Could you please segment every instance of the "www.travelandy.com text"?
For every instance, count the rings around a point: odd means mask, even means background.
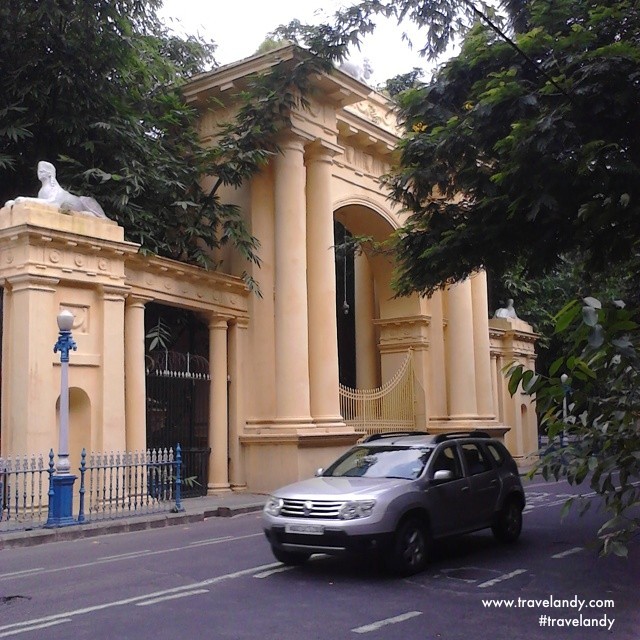
[[[576,596],[569,598],[558,598],[551,595],[544,598],[537,599],[519,597],[512,599],[483,599],[482,604],[484,608],[523,609],[567,609],[577,613],[579,615],[550,615],[546,613],[541,613],[538,619],[539,626],[552,628],[575,627],[589,627],[604,628],[611,630],[616,619],[611,617],[606,612],[602,615],[596,614],[596,610],[611,609],[615,608],[615,602],[611,599],[583,599]]]

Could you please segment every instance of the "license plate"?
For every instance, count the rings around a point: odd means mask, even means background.
[[[324,528],[322,525],[308,524],[286,524],[285,527],[285,532],[287,533],[309,535],[322,535],[324,532]]]

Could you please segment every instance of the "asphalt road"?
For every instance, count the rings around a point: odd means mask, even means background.
[[[592,509],[582,518],[572,513],[560,524],[560,507],[571,490],[566,484],[549,485],[537,480],[527,486],[528,503],[523,535],[518,545],[504,546],[494,541],[490,533],[478,533],[438,546],[428,571],[408,579],[391,578],[374,567],[318,556],[302,567],[290,568],[275,562],[261,531],[259,514],[209,519],[203,523],[0,551],[0,638],[92,639],[129,639],[334,640],[344,638],[434,640],[554,639],[589,640],[593,638],[640,639],[640,545],[633,546],[630,560],[613,557],[601,560],[588,545],[603,517]]]

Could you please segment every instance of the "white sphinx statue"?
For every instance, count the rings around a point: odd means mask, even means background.
[[[339,69],[348,75],[366,84],[368,80],[372,75],[373,69],[368,59],[365,57],[361,64],[358,63],[351,60],[347,60],[340,65]]]
[[[507,318],[518,319],[518,317],[514,307],[514,303],[513,299],[508,299],[507,303],[507,307],[497,309],[494,315],[495,318]]]
[[[14,200],[7,201],[4,206],[10,206],[16,203],[27,202],[37,202],[55,205],[64,213],[71,212],[76,212],[103,219],[108,219],[102,208],[94,198],[86,196],[77,196],[64,189],[58,182],[56,178],[56,170],[53,164],[41,160],[38,164],[38,177],[42,184],[38,194],[37,198],[19,196]]]

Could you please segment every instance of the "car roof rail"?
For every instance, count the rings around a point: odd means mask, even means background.
[[[490,434],[484,431],[480,430],[473,430],[469,431],[464,431],[446,432],[437,434],[434,439],[434,443],[438,443],[446,441],[451,439],[464,438],[464,437],[471,438],[491,438]]]
[[[399,431],[395,432],[388,432],[372,434],[364,439],[362,442],[364,443],[382,439],[397,437],[412,436],[418,436],[431,435],[424,431]]]

